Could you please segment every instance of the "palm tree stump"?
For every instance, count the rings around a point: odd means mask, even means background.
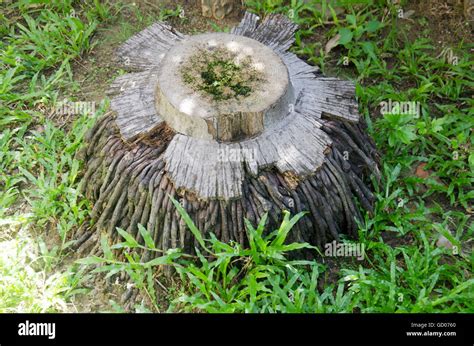
[[[158,248],[165,250],[178,247],[190,253],[198,245],[170,200],[169,195],[178,200],[206,237],[211,231],[222,241],[245,243],[247,239],[244,224],[244,217],[255,225],[265,212],[269,214],[269,231],[280,223],[282,211],[287,210],[294,214],[304,211],[309,212],[291,232],[290,241],[305,241],[320,247],[344,234],[355,237],[361,208],[371,211],[374,199],[369,182],[371,176],[378,178],[377,156],[373,142],[365,132],[365,126],[359,116],[353,83],[321,75],[317,67],[309,65],[289,51],[297,26],[282,15],[272,15],[261,23],[256,15],[246,13],[240,24],[229,33],[213,33],[185,36],[164,23],[157,23],[134,36],[119,48],[117,54],[120,61],[131,72],[117,78],[110,88],[112,114],[100,118],[87,136],[83,155],[87,166],[82,181],[82,191],[94,204],[92,213],[93,227],[78,234],[76,246],[86,246],[97,242],[97,232],[106,230],[111,238],[118,238],[116,227],[125,229],[143,243],[137,225],[142,224],[151,234]]]

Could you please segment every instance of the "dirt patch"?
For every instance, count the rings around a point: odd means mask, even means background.
[[[437,48],[441,50],[444,46],[456,47],[461,42],[472,42],[473,36],[472,28],[465,14],[462,0],[433,0],[425,1],[410,1],[407,5],[405,12],[414,11],[413,16],[409,18],[411,29],[406,31],[411,39],[417,38],[420,34],[431,39],[436,44],[441,44]]]

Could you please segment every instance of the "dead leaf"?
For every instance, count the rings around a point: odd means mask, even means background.
[[[440,248],[443,247],[447,249],[453,249],[453,245],[447,238],[442,235],[441,234],[437,241],[436,245]]]
[[[336,34],[335,36],[328,41],[325,47],[325,53],[326,55],[334,48],[339,44],[340,36],[341,38],[340,34]]]
[[[405,12],[404,12],[403,17],[404,19],[408,19],[416,12],[413,10],[409,10]]]
[[[416,169],[415,174],[417,177],[425,179],[429,177],[430,176],[432,172],[429,170],[425,170],[425,167],[427,164],[423,162],[418,165]]]

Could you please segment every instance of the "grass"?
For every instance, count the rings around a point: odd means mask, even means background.
[[[64,257],[63,251],[68,247],[67,237],[70,231],[82,222],[88,214],[88,203],[79,196],[77,189],[77,178],[82,165],[75,155],[82,142],[84,133],[95,119],[88,114],[75,114],[71,125],[53,123],[51,113],[63,117],[54,109],[59,99],[73,84],[71,64],[83,54],[91,49],[90,40],[99,20],[94,14],[100,7],[99,2],[93,2],[83,9],[84,19],[77,16],[70,2],[52,1],[40,6],[32,1],[20,1],[7,6],[6,17],[2,17],[0,49],[0,125],[1,129],[0,142],[0,245],[3,249],[0,264],[1,279],[0,288],[0,312],[18,311],[27,312],[65,311],[66,291],[73,288],[68,280],[68,269],[55,271]],[[13,234],[8,231],[12,221],[18,228]]]
[[[102,238],[104,256],[82,259],[80,266],[95,265],[97,271],[110,277],[125,271],[146,299],[146,306],[136,306],[137,311],[280,312],[474,312],[474,303],[472,202],[474,197],[473,102],[469,92],[473,84],[472,43],[463,41],[443,49],[430,39],[429,19],[419,15],[412,20],[422,28],[414,32],[406,27],[407,21],[396,17],[399,7],[379,0],[363,6],[344,5],[345,13],[325,1],[246,1],[248,9],[262,16],[271,13],[283,13],[300,25],[292,51],[308,61],[320,66],[324,73],[354,80],[360,111],[382,154],[383,183],[378,190],[374,215],[366,215],[360,226],[358,242],[365,246],[365,260],[318,257],[317,261],[295,262],[287,255],[300,246],[316,252],[305,244],[283,244],[282,240],[301,216],[286,215],[280,228],[264,237],[265,219],[258,225],[245,225],[251,241],[248,248],[221,242],[214,238],[199,240],[207,250],[194,258],[175,250],[159,256],[151,262],[140,263],[143,246],[135,243],[121,230],[125,242],[111,246]],[[107,104],[98,105],[94,116],[76,113],[74,120],[51,116],[52,110],[65,95],[72,99],[79,86],[73,77],[74,65],[94,47],[93,35],[99,29],[107,36],[106,27],[123,8],[134,12],[141,26],[154,20],[131,5],[105,5],[93,0],[78,4],[68,1],[53,1],[40,5],[24,0],[9,5],[0,19],[0,286],[0,312],[66,311],[82,282],[76,267],[67,263],[70,233],[87,219],[90,205],[78,192],[78,179],[82,166],[75,153],[81,146],[84,132],[107,108]],[[381,102],[418,102],[420,113],[381,112]],[[181,276],[181,282],[164,290],[157,282],[164,265],[174,266]],[[109,39],[123,41],[135,31],[134,24],[123,21],[120,36]],[[163,18],[179,17],[182,13],[180,6],[162,12]],[[182,214],[195,237],[200,234],[190,220]],[[145,247],[149,251],[158,251],[149,240]],[[439,246],[440,238],[447,239],[448,246]],[[410,4],[402,1],[399,6],[405,8]],[[146,229],[139,229],[146,240]]]

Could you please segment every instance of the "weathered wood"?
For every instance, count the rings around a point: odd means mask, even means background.
[[[253,14],[246,13],[241,23],[230,32],[252,38],[279,52],[285,52],[290,48],[294,41],[294,34],[298,27],[298,26],[286,17],[282,15],[275,15],[266,17],[264,21],[259,26],[257,24],[259,17]]]
[[[276,167],[281,173],[289,171],[296,175],[304,177],[310,175],[323,164],[325,156],[324,152],[331,143],[330,138],[319,128],[319,124],[312,119],[297,113],[293,113],[283,122],[265,132],[259,137],[238,143],[220,143],[197,139],[178,134],[172,140],[165,153],[166,169],[174,183],[179,187],[194,192],[203,198],[218,198],[228,199],[240,197],[242,193],[242,180],[247,166],[255,176],[263,169],[267,168]],[[228,158],[219,159],[224,153],[243,153],[235,160]]]
[[[157,79],[158,83],[155,96],[157,111],[169,125],[178,132],[191,137],[202,139],[212,139],[222,142],[234,141],[260,134],[264,129],[277,122],[287,114],[288,104],[294,101],[293,89],[289,80],[287,69],[280,58],[269,48],[257,41],[241,36],[223,33],[210,33],[188,37],[170,49],[163,59]],[[202,95],[191,87],[182,77],[182,70],[188,61],[214,53],[219,49],[223,49],[233,56],[235,65],[247,58],[253,70],[248,73],[259,73],[261,81],[257,83],[251,93],[244,98],[222,100],[218,102],[213,101],[208,95]]]
[[[128,141],[132,140],[138,136],[148,133],[157,127],[163,121],[156,111],[154,97],[158,73],[156,70],[152,69],[143,72],[131,73],[119,77],[114,81],[108,94],[112,97],[111,104],[111,109],[117,113],[115,122],[120,129],[121,135]]]
[[[119,62],[127,69],[143,71],[160,66],[160,63],[168,50],[177,42],[186,37],[167,24],[159,22],[152,25],[144,30],[133,36],[122,45],[118,49],[116,53]]]

